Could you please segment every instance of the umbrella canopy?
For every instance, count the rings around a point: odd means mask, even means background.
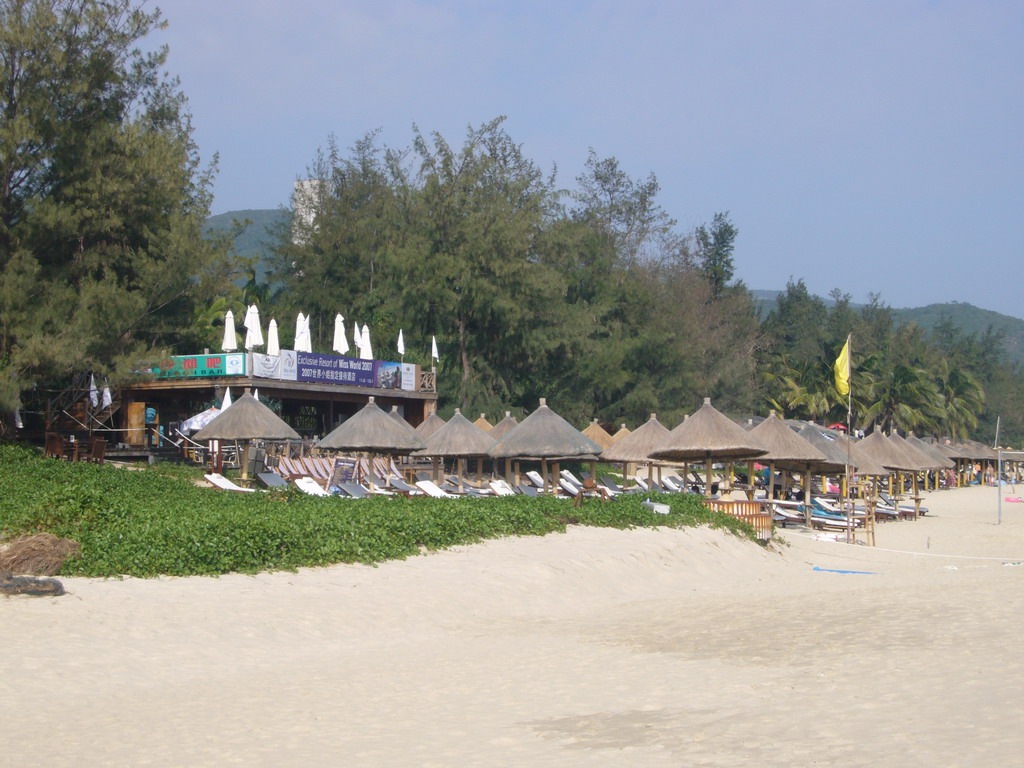
[[[906,439],[910,444],[932,457],[935,462],[937,468],[944,469],[953,468],[957,465],[953,460],[940,450],[937,445],[925,441],[915,436],[911,433]]]
[[[181,423],[179,430],[183,433],[188,433],[200,430],[209,424],[221,413],[221,409],[213,406],[192,417]]]
[[[632,462],[639,463],[648,462],[650,453],[666,439],[671,431],[657,420],[656,414],[652,413],[648,421],[605,449],[601,455],[601,460],[616,463],[627,463]]]
[[[894,443],[886,438],[882,431],[877,426],[872,433],[863,439],[854,443],[851,447],[851,453],[855,461],[862,457],[891,471],[916,471],[918,462],[910,458]]]
[[[415,455],[465,458],[487,456],[489,448],[496,442],[490,435],[473,424],[457,408],[451,419],[442,427],[426,439],[426,446],[422,451],[417,451]]]
[[[615,441],[609,433],[599,424],[595,417],[592,422],[581,432],[604,449],[607,449],[613,445]]]
[[[857,459],[853,457],[852,444],[846,435],[812,424],[804,424],[797,433],[816,448],[825,456],[825,460],[814,465],[816,471],[825,473],[844,472],[848,461],[860,475],[888,475],[888,471],[881,465],[863,458]]]
[[[889,436],[889,440],[895,443],[899,447],[918,464],[917,469],[922,470],[939,469],[940,465],[933,456],[914,445],[901,436],[894,430]]]
[[[518,420],[511,415],[510,411],[505,411],[505,417],[490,429],[488,433],[495,441],[503,437],[518,425]]]
[[[619,430],[616,431],[612,436],[613,440],[617,442],[630,434],[630,431],[627,427],[625,423],[622,423]]]
[[[370,397],[366,405],[359,411],[318,442],[318,446],[322,448],[356,451],[407,454],[425,447],[425,442],[408,423],[395,420],[377,406],[374,397]]]
[[[680,461],[691,461],[706,462],[711,459],[740,460],[760,457],[767,452],[756,438],[711,406],[710,398],[704,398],[704,405],[669,433],[662,444],[652,451],[650,458]]]
[[[361,335],[360,359],[373,360],[373,353],[368,325],[364,324],[362,328]]]
[[[268,326],[267,343],[267,347],[266,354],[272,356],[277,356],[280,354],[280,350],[278,330],[278,326],[275,319],[272,318]]]
[[[244,393],[231,406],[225,409],[205,427],[195,434],[192,438],[198,441],[209,440],[238,440],[269,439],[273,440],[300,439],[299,434],[267,407],[249,393]]]
[[[222,351],[232,351],[238,349],[233,312],[229,310],[225,313],[224,330],[224,334],[222,344]]]
[[[435,413],[431,413],[424,421],[414,429],[420,436],[424,440],[445,425],[446,421]]]
[[[332,349],[342,355],[348,354],[349,348],[345,329],[343,316],[340,313],[336,315],[334,325],[334,335]]]
[[[761,463],[770,463],[781,469],[802,471],[811,466],[828,463],[827,457],[815,446],[780,420],[773,410],[766,419],[750,430],[749,434],[757,440],[768,452],[759,457]]]
[[[489,451],[490,455],[497,458],[564,458],[601,454],[601,448],[548,407],[545,399],[541,398],[539,407],[491,447]]]
[[[484,431],[489,432],[493,428],[489,421],[487,421],[484,413],[481,413],[479,418],[474,422],[473,422],[475,426]]]
[[[264,340],[261,328],[258,307],[254,304],[249,306],[244,321],[244,326],[246,329],[246,336],[244,344],[245,349],[251,350],[255,347],[264,345]]]

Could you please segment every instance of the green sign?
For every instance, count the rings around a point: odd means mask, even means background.
[[[222,354],[178,356],[169,357],[151,370],[160,378],[191,378],[246,375],[246,353],[224,353]]]

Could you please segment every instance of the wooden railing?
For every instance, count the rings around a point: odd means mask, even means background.
[[[704,500],[704,504],[710,509],[728,514],[752,526],[758,539],[765,541],[770,540],[773,534],[773,519],[771,514],[765,511],[761,502],[753,501]]]

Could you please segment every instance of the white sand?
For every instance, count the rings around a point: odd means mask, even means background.
[[[0,599],[0,766],[709,766],[987,766],[1020,764],[1024,752],[1021,631],[1024,627],[1024,564],[1024,521],[1024,504],[1004,504],[1003,524],[996,527],[996,488],[930,493],[928,518],[880,525],[876,549],[819,541],[791,532],[782,554],[712,531],[572,529],[567,535],[497,541],[375,567],[346,566],[246,577],[135,580],[65,579],[69,597]],[[813,567],[874,572],[869,576],[815,571]]]

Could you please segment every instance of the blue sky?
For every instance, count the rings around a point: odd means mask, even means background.
[[[751,288],[782,289],[791,276],[822,296],[838,286],[862,302],[874,291],[893,307],[959,300],[1024,318],[1024,4],[1018,0],[795,2],[653,2],[346,0],[168,0],[160,6],[170,27],[154,38],[171,46],[168,70],[182,79],[203,158],[220,157],[213,212],[287,205],[292,186],[331,133],[344,148],[375,128],[388,146],[408,146],[413,123],[459,146],[467,128],[506,114],[506,130],[542,168],[558,167],[558,183],[571,188],[592,146],[600,157],[614,156],[635,179],[654,171],[661,186],[660,204],[687,230],[726,210],[739,231],[735,256],[737,275]]]

